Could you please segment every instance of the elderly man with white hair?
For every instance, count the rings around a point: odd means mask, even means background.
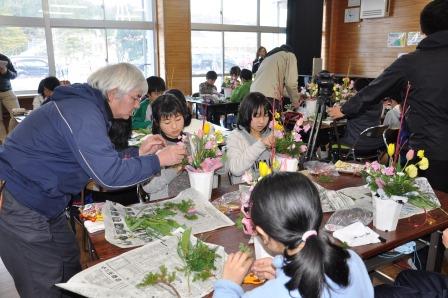
[[[74,235],[68,225],[64,210],[68,206],[71,194],[79,193],[90,178],[109,190],[131,186],[142,182],[160,171],[161,166],[168,166],[180,163],[186,153],[183,145],[167,146],[162,137],[157,135],[147,138],[131,158],[121,159],[107,135],[113,118],[129,119],[134,109],[138,108],[140,99],[147,91],[147,83],[141,71],[131,64],[122,63],[103,67],[92,74],[88,79],[86,84],[76,84],[69,86],[62,86],[56,89],[50,102],[28,116],[7,138],[0,150],[0,179],[6,182],[2,197],[0,216],[0,256],[14,280],[17,289],[21,297],[60,297],[64,294],[53,285],[64,282],[81,270],[78,246]]]

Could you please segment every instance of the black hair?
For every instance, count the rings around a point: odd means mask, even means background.
[[[272,121],[271,105],[269,101],[262,93],[258,92],[252,92],[245,96],[240,105],[238,111],[237,126],[240,130],[244,129],[250,133],[250,127],[253,116],[258,116],[258,112],[261,106],[264,110],[264,114],[269,116],[269,121]]]
[[[234,75],[239,76],[241,72],[241,70],[239,66],[234,66],[232,67],[231,67],[230,71],[230,75]]]
[[[161,77],[155,76],[151,76],[146,79],[148,86],[148,93],[157,92],[162,92],[166,90],[166,87],[165,82]]]
[[[43,96],[44,96],[44,90],[45,88],[51,91],[54,91],[55,88],[59,86],[60,86],[60,82],[57,78],[53,76],[49,76],[41,80],[38,87],[38,93]]]
[[[255,60],[258,60],[260,57],[260,52],[263,48],[264,49],[267,55],[267,51],[265,47],[261,46],[260,46],[257,51],[256,53],[256,57]]]
[[[246,81],[251,81],[252,79],[252,71],[251,71],[247,69],[242,69],[241,72],[240,77]]]
[[[212,80],[216,80],[217,78],[217,73],[214,71],[208,71],[206,74],[206,78],[207,80],[211,79]]]
[[[328,235],[323,231],[319,231],[323,215],[318,191],[311,181],[304,174],[288,172],[280,172],[265,177],[257,183],[250,196],[251,208],[251,217],[255,225],[260,227],[273,239],[281,243],[285,246],[284,256],[285,260],[283,269],[286,275],[292,278],[285,285],[289,291],[298,290],[302,297],[321,297],[325,286],[329,286],[325,280],[325,275],[341,287],[347,287],[349,283],[349,268],[346,261],[350,256],[348,251],[332,243]],[[296,249],[302,242],[302,235],[306,232],[314,229],[319,234],[308,237],[302,249],[294,255],[287,255],[287,249]]]
[[[152,134],[161,134],[160,121],[164,118],[168,118],[175,115],[180,114],[184,119],[184,126],[190,125],[191,119],[191,115],[188,110],[186,102],[179,99],[174,95],[170,94],[165,94],[158,97],[155,101],[151,103],[153,121],[152,128]]]
[[[186,99],[183,93],[178,89],[170,89],[164,92],[166,93],[163,94],[170,94],[176,96],[181,102],[185,103],[186,106],[188,111],[189,112],[187,116],[184,115],[184,120],[185,126],[189,126],[191,122],[192,117],[192,113],[189,107],[188,106]]]
[[[448,30],[448,0],[435,0],[428,3],[423,9],[420,15],[420,24],[422,32],[426,35],[429,35],[439,31]]]
[[[128,140],[130,139],[132,132],[132,118],[126,119],[115,119],[115,118],[111,120],[111,126],[108,133],[110,139],[112,143],[117,151],[121,151],[128,148]]]

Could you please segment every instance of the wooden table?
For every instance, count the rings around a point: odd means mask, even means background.
[[[426,269],[429,271],[440,271],[443,257],[443,245],[441,245],[441,235],[440,231],[448,227],[448,216],[439,209],[428,212],[435,221],[433,224],[426,223],[422,224],[425,220],[425,214],[416,215],[406,219],[401,219],[398,224],[397,230],[392,232],[385,232],[377,230],[370,225],[370,227],[386,240],[386,242],[361,246],[352,248],[364,259],[369,272],[386,261],[383,259],[378,259],[376,256],[410,241],[415,240],[426,235],[431,235],[427,265]],[[248,243],[249,237],[235,227],[231,226],[208,232],[195,235],[206,242],[222,245],[228,253],[239,251],[239,243]],[[116,256],[122,253],[131,250],[117,247],[107,242],[103,231],[92,234],[88,234],[98,259],[91,264],[94,264]],[[329,183],[318,183],[328,189],[336,190],[347,187],[359,186],[364,184],[362,178],[351,175],[341,175]],[[212,195],[212,199],[216,199],[228,192],[237,190],[239,186],[229,186],[213,190]],[[448,208],[448,193],[436,192],[444,210]],[[324,222],[326,222],[331,214],[326,212],[324,215]],[[231,214],[230,217],[235,220],[238,214]]]
[[[199,115],[199,107],[201,107],[208,112],[206,116],[207,120],[216,124],[219,125],[219,119],[215,119],[213,115],[219,115],[224,114],[224,123],[227,124],[227,114],[237,114],[239,106],[239,103],[231,102],[232,101],[217,102],[213,103],[205,101],[201,98],[190,98],[192,97],[186,99],[188,103],[195,104],[196,108],[195,109],[195,114],[197,119]]]

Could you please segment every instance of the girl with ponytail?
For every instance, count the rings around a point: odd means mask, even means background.
[[[319,230],[323,215],[319,195],[317,189],[309,179],[300,173],[281,172],[266,177],[258,182],[251,194],[251,215],[253,222],[266,250],[275,256],[271,264],[276,268],[276,278],[245,294],[240,285],[252,264],[252,260],[249,255],[239,252],[235,254],[230,254],[224,267],[223,278],[215,283],[215,298],[228,297],[313,297],[373,297],[373,287],[362,259],[353,251],[344,249],[334,244],[324,231]]]

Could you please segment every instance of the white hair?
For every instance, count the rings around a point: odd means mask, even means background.
[[[148,87],[147,83],[143,74],[136,66],[128,63],[117,63],[119,64],[107,65],[97,70],[88,77],[87,83],[92,87],[100,90],[105,97],[107,97],[107,92],[115,89],[122,94],[135,90],[139,91],[139,94],[143,95],[147,93]]]

